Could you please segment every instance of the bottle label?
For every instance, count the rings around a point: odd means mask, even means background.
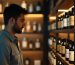
[[[70,19],[70,25],[74,26],[74,16],[71,16]]]
[[[70,59],[70,61],[74,61],[74,51],[70,51],[69,61]]]
[[[31,22],[27,22],[26,27],[26,31],[29,32],[31,28],[30,23]]]
[[[36,48],[40,48],[40,43],[38,41],[35,45]]]
[[[67,18],[64,18],[64,27],[67,27]]]
[[[65,55],[65,46],[62,46],[62,51],[61,49],[63,55],[64,53]]]
[[[25,63],[27,65],[29,65],[29,60],[26,60]]]
[[[70,20],[71,19],[67,18],[68,24],[67,22],[67,26],[70,26]]]
[[[32,43],[30,43],[29,46],[30,49],[34,48],[33,47]]]
[[[66,49],[66,58],[69,58],[69,49]]]
[[[41,65],[41,60],[34,60],[34,65]]]
[[[38,24],[38,31],[41,31],[42,29],[41,24]]]
[[[62,47],[60,44],[59,49],[60,54],[61,53]]]
[[[58,28],[61,28],[61,21],[59,21],[58,24]]]
[[[40,11],[41,9],[40,5],[39,7],[38,5],[36,8],[36,11]]]
[[[36,25],[33,25],[33,31],[36,31]]]
[[[52,45],[52,41],[53,40],[49,39],[48,40],[49,45]]]
[[[56,65],[56,59],[54,59],[54,61],[53,65]]]
[[[27,41],[23,41],[22,43],[22,47],[25,48],[27,47]]]
[[[64,26],[64,21],[62,19],[61,23],[63,23],[61,25],[63,29]]]
[[[37,30],[36,21],[34,21],[33,24],[32,28],[33,26],[33,31],[36,31]]]

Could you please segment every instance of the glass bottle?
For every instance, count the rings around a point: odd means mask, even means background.
[[[36,21],[34,21],[32,26],[33,30],[34,33],[35,31],[36,33],[37,29]]]
[[[65,57],[65,48],[66,42],[64,38],[62,41],[63,42],[62,45],[62,51],[61,49],[62,53],[62,57]]]
[[[31,28],[31,26],[30,21],[27,21],[26,24],[26,32],[30,32]]]
[[[30,2],[28,12],[31,13],[32,13],[34,8],[33,9],[33,4],[31,3]]]
[[[29,44],[29,49],[33,49],[33,42],[31,38],[29,40],[28,46]]]
[[[41,23],[38,23],[38,32],[41,32],[42,31],[42,27]]]
[[[41,40],[37,38],[35,42],[35,48],[38,49],[40,48],[40,43],[41,45],[40,41]]]
[[[63,18],[64,22],[64,29],[67,29],[68,25],[68,13],[66,12],[64,16],[64,20]]]
[[[70,13],[70,28],[74,28],[74,18],[75,14],[74,9],[73,7],[72,10]]]
[[[38,1],[36,4],[35,8],[36,12],[41,12],[41,3]]]
[[[69,53],[69,62],[70,64],[74,64],[74,42],[70,40],[70,44],[69,51],[70,55]]]
[[[23,37],[22,42],[22,48],[27,48],[27,44],[28,44],[26,37]]]
[[[30,58],[26,58],[24,61],[24,64],[26,65],[30,65],[31,64],[30,61],[31,61]]]
[[[69,60],[69,39],[66,39],[66,44],[65,48],[66,46],[66,50],[65,57],[68,62]]]

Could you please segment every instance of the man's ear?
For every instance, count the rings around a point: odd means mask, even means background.
[[[9,23],[12,27],[15,23],[15,20],[12,16],[9,20]]]

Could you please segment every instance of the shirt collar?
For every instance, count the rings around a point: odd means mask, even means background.
[[[9,39],[9,40],[13,42],[17,37],[16,36],[12,36],[8,31],[4,30],[3,29],[3,34],[7,36]]]

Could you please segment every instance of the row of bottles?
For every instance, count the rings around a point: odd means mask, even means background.
[[[71,11],[65,12],[65,14],[59,17],[58,16],[56,22],[50,25],[50,29],[48,30],[52,30],[56,29],[56,25],[57,25],[57,29],[59,30],[64,29],[69,29],[74,28],[74,15],[75,17],[74,6]],[[56,23],[57,23],[58,24],[56,24]]]
[[[30,64],[37,65],[41,65],[41,60],[40,59],[32,60],[32,59],[27,57],[27,58],[24,59],[24,65],[32,65]]]
[[[74,28],[74,17],[75,13],[74,12],[74,8],[72,8],[72,10],[68,12],[64,12],[66,13],[62,16],[60,17],[58,17],[58,29],[69,29],[67,28],[71,29],[69,28]]]
[[[21,31],[24,32],[41,32],[42,30],[42,24],[41,23],[37,23],[36,21],[33,22],[27,21],[25,26],[23,30]]]
[[[41,49],[41,40],[39,38],[35,39],[35,41],[31,38],[27,39],[26,37],[23,37],[22,42],[22,48],[25,49]]]
[[[52,23],[50,26],[49,24],[48,30],[55,30],[56,28],[56,22]]]
[[[48,52],[48,54],[49,60],[51,65],[56,65],[56,55],[52,52],[54,51],[52,51]]]
[[[70,64],[74,64],[74,42],[72,40],[66,39],[59,39],[57,46],[57,51],[60,55],[61,54],[62,57],[65,57],[65,59],[67,62],[68,60]]]
[[[36,12],[40,13],[42,9],[42,6],[40,2],[37,2],[35,5],[31,3],[28,8],[28,12],[30,13],[34,12],[38,13]]]
[[[67,61],[71,64],[74,64],[74,41],[73,41],[69,39],[63,39],[59,38],[56,45],[56,43],[55,39],[56,41],[55,37],[50,37],[49,40],[49,45],[52,50],[53,50],[53,49],[58,51],[56,52],[62,56],[60,57],[64,57],[66,61]],[[55,46],[57,45],[57,50]]]
[[[51,36],[48,40],[49,47],[55,51],[56,51],[56,41],[55,37],[53,37]]]
[[[28,10],[29,13],[40,13],[42,9],[42,3],[38,1],[39,2],[33,3],[31,3],[29,4],[24,1],[23,0],[21,6],[27,10]]]

